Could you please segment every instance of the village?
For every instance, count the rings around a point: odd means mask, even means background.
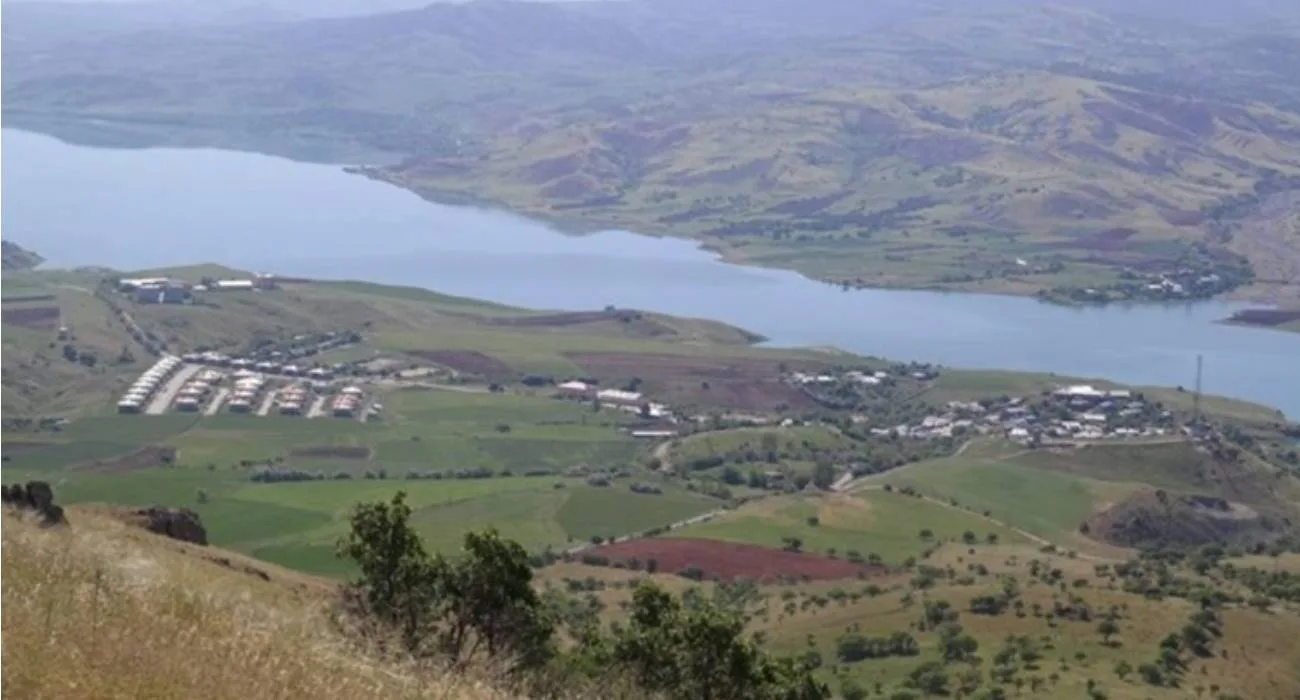
[[[949,401],[942,411],[930,412],[913,422],[871,427],[869,433],[883,437],[900,437],[925,440],[979,435],[1000,434],[1011,440],[1024,443],[1071,442],[1168,436],[1178,430],[1173,414],[1146,400],[1142,394],[1126,389],[1101,389],[1082,384],[1062,386],[1039,396],[986,398],[976,401]],[[898,367],[888,371],[879,370],[871,372],[852,370],[837,374],[791,374],[787,380],[804,387],[838,388],[851,387],[879,387],[904,379],[925,382],[938,377],[938,369]],[[871,424],[871,416],[858,413],[851,418],[855,424]]]
[[[211,416],[223,412],[265,417],[271,415],[317,418],[325,416],[364,421],[377,417],[382,411],[382,405],[369,399],[362,388],[334,378],[332,370],[318,367],[302,370],[293,365],[281,365],[207,352],[181,356],[167,355],[159,359],[134,382],[117,403],[117,411],[122,414],[160,415],[168,412],[195,413]]]

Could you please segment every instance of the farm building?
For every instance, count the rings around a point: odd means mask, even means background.
[[[200,402],[198,398],[194,397],[182,397],[176,400],[175,405],[176,410],[183,412],[197,412],[200,407]]]
[[[635,403],[641,401],[642,394],[635,392],[610,389],[597,391],[596,399],[613,403]]]
[[[128,398],[121,401],[117,404],[118,412],[124,414],[135,414],[141,412],[142,403],[141,401]]]
[[[136,290],[143,287],[158,287],[169,284],[173,282],[170,278],[164,277],[152,277],[150,278],[123,278],[118,281],[118,287],[119,291],[127,292]]]
[[[580,381],[568,381],[557,385],[557,389],[561,394],[572,395],[584,395],[592,389],[591,385]]]
[[[167,284],[156,286],[140,286],[135,291],[135,302],[142,304],[182,304],[188,302],[191,298],[190,287],[177,284]]]
[[[347,395],[341,395],[336,397],[331,402],[330,409],[333,416],[343,418],[350,418],[355,417],[360,405],[360,401],[355,397]]]
[[[233,413],[249,413],[252,408],[252,402],[243,398],[233,398],[227,405],[228,409]]]

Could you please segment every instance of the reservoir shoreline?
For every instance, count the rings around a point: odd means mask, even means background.
[[[316,165],[251,153],[205,149],[111,149],[76,146],[39,134],[3,129],[4,236],[46,256],[48,268],[103,265],[121,269],[146,269],[213,260],[252,270],[323,279],[359,279],[417,287],[524,307],[573,311],[614,306],[718,320],[767,337],[775,347],[834,346],[863,355],[929,362],[957,368],[1037,372],[1101,379],[1138,386],[1193,386],[1197,354],[1205,357],[1205,393],[1245,399],[1300,417],[1300,335],[1221,323],[1234,313],[1260,304],[1222,301],[1076,308],[1047,304],[1030,297],[945,291],[843,289],[790,271],[725,262],[693,241],[608,230],[568,237],[541,223],[498,211],[435,204],[404,188],[343,172],[339,166]]]

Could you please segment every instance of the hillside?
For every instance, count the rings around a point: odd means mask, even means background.
[[[6,696],[51,700],[93,697],[181,697],[203,700],[246,698],[355,699],[359,697],[394,697],[484,700],[509,697],[491,690],[469,675],[436,674],[396,664],[375,662],[349,649],[328,618],[329,587],[255,561],[250,568],[262,575],[249,575],[238,568],[249,563],[237,555],[179,543],[136,530],[103,513],[73,509],[69,528],[46,531],[6,511],[3,525],[4,689]]]
[[[1114,698],[1181,698],[1189,687],[1215,688],[1211,697],[1288,698],[1296,685],[1296,649],[1289,642],[1300,629],[1292,574],[1283,574],[1265,596],[1255,592],[1268,571],[1251,558],[1092,560],[1007,542],[949,543],[945,532],[917,559],[919,563],[864,579],[760,586],[701,584],[670,574],[560,562],[536,570],[534,584],[565,626],[618,620],[637,585],[647,582],[739,615],[769,649],[806,659],[841,697],[866,697],[877,684],[893,694],[916,689],[1014,692],[1033,698],[1071,697],[1096,691]],[[495,692],[478,664],[449,675],[435,666],[380,662],[349,643],[329,617],[338,591],[332,584],[215,548],[190,545],[137,530],[112,509],[73,507],[66,526],[46,530],[6,507],[4,528],[5,692],[47,700],[105,695],[217,698],[251,697],[324,698],[380,695],[455,700],[516,696]],[[618,689],[606,673],[595,696],[572,676],[561,698],[695,697],[688,694],[651,695]],[[1197,595],[1210,589],[1227,597],[1197,605]],[[78,680],[75,692],[54,680],[70,673]],[[992,674],[974,674],[976,653]]]
[[[918,287],[1028,294],[1068,303],[1201,297],[1231,292],[1274,302],[1297,298],[1293,273],[1300,250],[1294,236],[1263,232],[1295,208],[1264,201],[1293,191],[1300,168],[1300,90],[1292,78],[1300,57],[1295,11],[1285,2],[1189,13],[1163,2],[957,3],[762,2],[640,0],[584,3],[454,2],[384,14],[227,26],[199,21],[166,30],[59,33],[42,9],[27,8],[6,26],[5,62],[5,114],[14,124],[82,141],[256,149],[318,159],[388,164],[364,172],[440,200],[486,203],[582,228],[613,227],[695,238],[735,260],[787,268],[849,285]]]
[[[41,256],[32,251],[25,249],[19,245],[6,240],[2,242],[3,248],[3,270],[7,272],[30,269],[39,265],[44,260]]]
[[[296,335],[346,331],[364,334],[365,342],[348,352],[336,352],[331,361],[381,360],[406,366],[440,360],[445,368],[501,378],[533,373],[580,373],[566,354],[631,349],[649,353],[708,354],[708,348],[745,355],[757,352],[748,346],[761,339],[745,331],[710,321],[614,309],[581,313],[554,313],[511,308],[414,289],[359,283],[290,284],[272,294],[196,294],[192,304],[142,304],[105,286],[105,280],[125,273],[49,271],[6,274],[4,314],[5,412],[67,413],[105,405],[112,391],[123,389],[153,361],[156,350],[184,353],[199,349],[235,352],[262,345],[288,342]],[[248,275],[214,265],[162,271],[196,285],[205,277]],[[495,360],[482,356],[483,349],[497,354]],[[784,359],[801,354],[775,353]],[[157,274],[161,271],[143,271],[136,276]]]
[[[373,174],[435,197],[476,197],[536,216],[696,237],[737,260],[796,269],[831,280],[869,286],[932,286],[1026,293],[1091,280],[1095,288],[1119,287],[1124,269],[1146,276],[1170,273],[1192,261],[1225,277],[1237,275],[1233,259],[1204,225],[1204,211],[1229,194],[1251,191],[1261,171],[1300,172],[1300,116],[1261,105],[1186,98],[1078,77],[1030,71],[969,80],[914,90],[851,89],[811,90],[766,85],[740,88],[720,104],[670,97],[633,106],[634,118],[575,119],[567,112],[536,118],[488,142],[486,157],[417,159]]]

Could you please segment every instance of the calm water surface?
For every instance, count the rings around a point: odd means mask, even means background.
[[[610,232],[578,237],[560,235],[543,225],[506,214],[428,203],[398,188],[342,173],[337,167],[299,163],[255,154],[206,150],[112,150],[68,145],[49,137],[6,129],[3,133],[3,234],[45,255],[49,266],[103,265],[128,269],[210,261],[276,273],[414,285],[449,293],[538,308],[589,309],[609,304],[726,321],[764,335],[780,346],[833,345],[864,354],[941,363],[949,366],[1041,371],[1151,385],[1193,385],[1196,354],[1205,355],[1205,391],[1266,403],[1300,418],[1300,335],[1215,324],[1240,306],[1219,302],[1156,307],[1061,308],[1022,298],[901,291],[845,291],[786,272],[723,264],[688,242]]]

